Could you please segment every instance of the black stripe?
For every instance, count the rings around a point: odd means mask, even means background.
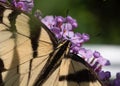
[[[16,19],[19,14],[20,16],[20,12],[16,11],[17,10],[12,10],[12,13],[9,14],[8,18],[10,22],[11,27],[9,28],[12,33],[13,31],[13,36],[15,39],[16,35],[15,33],[17,32],[17,31],[15,23],[16,25]]]
[[[45,29],[49,36],[52,42],[54,50],[58,45],[58,41],[54,34],[52,34],[54,33],[50,31],[44,24],[40,22],[40,25]]]
[[[40,29],[40,26],[39,27],[35,27],[32,29],[32,27],[30,28],[30,39],[31,39],[32,50],[33,49],[33,58],[37,57],[38,54],[37,48],[38,48],[39,37],[40,37],[41,29]],[[36,29],[33,31],[33,29]],[[31,25],[30,25],[31,26]]]
[[[69,56],[68,57],[73,60],[79,63],[82,63],[86,68],[84,70],[76,71],[74,73],[63,76],[60,76],[60,81],[66,80],[69,81],[78,82],[76,83],[82,82],[86,82],[84,81],[89,82],[90,81],[95,82],[96,80],[100,82],[98,83],[102,84],[100,85],[103,86],[103,84],[98,77],[90,65],[82,58],[75,54],[69,54]],[[80,66],[79,64],[78,66]]]
[[[1,58],[0,61],[0,86],[3,86],[4,82],[3,84],[2,76],[2,72],[5,71],[4,64]]]
[[[44,80],[48,80],[46,79],[50,77],[49,76],[54,72],[52,71],[56,70],[56,68],[60,65],[62,58],[61,58],[64,53],[65,55],[65,52],[68,46],[69,42],[70,41],[66,41],[66,43],[60,47],[58,51],[56,52],[57,53],[53,52],[46,63],[46,64],[42,71],[39,75],[38,77],[39,77],[35,83],[34,86],[40,86],[46,81]],[[55,54],[55,55],[52,59],[51,57]]]
[[[18,36],[16,36],[17,30],[15,23],[16,25],[16,19],[19,14],[20,16],[20,12],[19,12],[16,10],[11,10],[13,11],[9,14],[8,18],[10,22],[11,27],[9,27],[9,31],[13,32],[12,33],[12,38],[16,39],[14,41],[16,47],[17,45],[17,41],[16,37]],[[17,73],[19,73],[19,55],[17,49],[15,47],[14,52],[13,59],[15,57],[16,58],[17,57],[18,66],[17,67]]]
[[[15,22],[16,18],[19,14],[18,12],[14,10],[13,12],[8,15],[8,18],[10,22],[11,27],[7,27],[9,28],[9,32],[10,31],[14,34],[11,36],[15,38],[16,36],[15,32],[16,32]],[[0,23],[4,24],[3,20],[4,14],[3,14],[5,10],[9,9],[11,8],[8,8],[4,7],[8,5],[5,4],[0,2]],[[18,57],[18,54],[15,48],[13,58],[15,57]],[[11,74],[11,72],[8,72],[8,73],[5,78],[5,82]],[[2,80],[0,86],[3,85]],[[19,60],[17,60],[17,61],[19,65]],[[12,62],[15,63],[13,61],[15,60],[13,59]],[[12,67],[14,64],[11,64]],[[0,77],[1,80],[3,78],[1,77]],[[16,39],[15,42],[16,44]],[[3,72],[2,70],[1,72]],[[17,13],[16,14],[16,12],[17,12]],[[7,28],[7,30],[8,30],[8,29]],[[4,63],[3,62],[3,64],[4,64]],[[19,78],[18,79],[19,81]]]
[[[27,15],[31,18],[30,19],[28,23],[30,26],[30,36],[31,42],[33,53],[33,58],[39,57],[38,56],[38,47],[41,45],[38,45],[38,44],[40,40],[38,39],[42,36],[41,35],[42,28],[44,28],[44,29],[47,33],[49,35],[50,39],[53,44],[53,46],[52,44],[53,48],[56,48],[57,42],[56,38],[55,37],[51,31],[50,33],[50,30],[36,18],[30,15]],[[31,71],[33,59],[31,59],[30,62],[29,69],[29,73],[28,78],[30,78],[31,74]],[[29,83],[29,79],[28,80]]]
[[[4,22],[3,21],[3,14],[5,10],[5,6],[4,8],[1,4],[0,7],[0,23]]]
[[[66,80],[69,82],[70,81],[79,83],[84,82],[88,82],[92,81],[92,82],[96,81],[96,77],[92,75],[90,71],[86,69],[80,71],[78,71],[74,73],[62,76],[59,77],[59,81],[63,81]]]
[[[56,43],[58,43],[54,35],[44,24],[39,21],[41,20],[39,20],[34,17],[30,15],[29,14],[30,18],[29,24],[30,26],[30,37],[33,51],[34,52],[33,55],[34,58],[37,57],[38,52],[37,51],[38,46],[41,46],[39,45],[38,45],[39,39],[41,36],[41,31],[43,27],[44,29],[48,34],[52,43],[53,48],[55,49],[58,44]]]
[[[70,58],[75,61],[78,62],[82,63],[83,65],[88,66],[90,67],[85,60],[81,57],[75,54],[69,54],[69,58]]]
[[[38,46],[39,39],[41,32],[40,24],[39,26],[36,21],[34,21],[31,17],[28,23],[30,27],[29,29],[30,31],[30,37],[32,48],[33,54],[32,54],[34,59],[35,58],[38,56],[38,51],[37,51],[39,44]],[[31,71],[33,59],[30,60],[29,68],[29,72],[28,76],[27,85],[29,84],[29,81],[31,77]]]

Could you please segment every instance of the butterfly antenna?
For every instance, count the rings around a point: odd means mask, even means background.
[[[101,37],[103,33],[102,32],[98,32],[98,33],[93,34],[95,35],[91,34],[91,37]]]

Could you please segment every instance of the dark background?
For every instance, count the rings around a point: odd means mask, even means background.
[[[111,44],[120,45],[120,1],[118,0],[34,0],[35,2],[34,12],[37,9],[41,10],[43,16],[50,15],[60,15],[65,17],[66,15],[66,11],[69,10],[68,16],[69,15],[76,19],[78,23],[78,28],[74,31],[82,33],[87,33],[89,34],[91,39],[87,43],[107,44]]]

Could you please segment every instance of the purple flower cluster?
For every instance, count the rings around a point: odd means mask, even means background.
[[[73,29],[77,27],[77,23],[76,20],[69,16],[68,16],[65,18],[64,18],[61,16],[54,16],[56,17],[52,16],[46,16],[46,17],[41,19],[42,22],[54,33],[58,40],[65,40],[65,39],[73,41],[71,40],[74,39],[72,40],[77,39],[81,39],[79,37],[81,36],[79,36],[73,32]]]
[[[31,11],[34,5],[34,4],[33,0],[13,0],[13,2],[14,6],[24,11],[29,12]]]
[[[96,72],[102,71],[101,70],[102,66],[110,65],[110,62],[106,59],[101,56],[99,52],[96,52],[98,51],[92,52],[91,50],[83,48],[82,45],[84,43],[89,40],[89,35],[85,33],[81,34],[82,33],[76,33],[73,31],[76,27],[77,28],[78,25],[75,19],[74,19],[70,16],[66,16],[68,17],[64,18],[61,16],[47,16],[41,19],[42,23],[43,23],[55,34],[56,38],[60,41],[65,40],[69,40],[71,43],[70,52],[78,55],[86,60],[93,68]]]
[[[32,12],[31,11],[34,6],[34,0],[11,0],[11,2],[9,2],[17,8],[24,11],[30,13],[28,12]],[[0,0],[0,1],[4,2],[7,2],[7,0]]]
[[[98,73],[102,71],[102,67],[105,66],[111,65],[110,64],[109,60],[108,60],[104,58],[103,59],[103,55],[102,57],[101,54],[97,51],[92,52],[90,49],[81,48],[78,52],[78,55],[86,60],[91,66],[94,70],[94,71]]]
[[[46,17],[41,19],[42,23],[44,23],[55,35],[57,39],[62,41],[63,40],[67,40],[71,41],[72,44],[71,49],[72,47],[71,52],[78,52],[78,50],[82,45],[83,43],[89,40],[89,35],[84,33],[82,34],[78,33],[74,33],[74,31],[73,31],[78,25],[75,19],[74,19],[70,16],[66,16],[68,17],[64,18],[61,16],[54,16],[56,17],[52,16],[46,16]]]
[[[110,86],[120,86],[120,72],[116,74],[116,79],[114,79],[112,85]]]
[[[114,79],[110,79],[111,77],[111,73],[108,71],[104,72],[106,71],[100,71],[98,74],[98,75],[102,81],[105,85],[106,86],[120,86],[120,74],[119,71],[116,75],[116,78]]]

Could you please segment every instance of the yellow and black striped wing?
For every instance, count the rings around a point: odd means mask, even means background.
[[[80,57],[75,54],[69,54],[66,59],[65,57],[62,61],[60,68],[59,84],[58,86],[103,86],[103,85],[98,78],[95,73],[87,63]]]
[[[96,74],[91,68],[87,62],[86,62],[80,57],[75,54],[69,54],[70,41],[66,41],[64,42],[58,46],[58,47],[54,52],[51,57],[51,61],[50,59],[48,63],[45,68],[46,69],[43,69],[38,78],[36,84],[35,82],[35,86],[103,86],[102,82],[99,80]]]
[[[38,75],[43,68],[46,62],[50,56],[50,53],[53,52],[54,49],[57,43],[57,42],[52,33],[41,23],[35,18],[11,7],[6,4],[2,2],[0,2],[0,86],[33,86],[36,80]]]
[[[87,63],[85,61],[78,56],[77,56],[74,54],[69,54],[71,55],[67,56],[67,58],[62,59],[62,61],[59,67],[57,67],[55,71],[51,74],[50,75],[48,79],[41,85],[40,85],[37,83],[39,85],[35,85],[38,86],[104,86],[102,82],[99,80],[94,71],[89,68],[89,67],[84,65],[82,62],[83,62]],[[80,58],[79,60],[77,59],[70,59],[75,57]]]

